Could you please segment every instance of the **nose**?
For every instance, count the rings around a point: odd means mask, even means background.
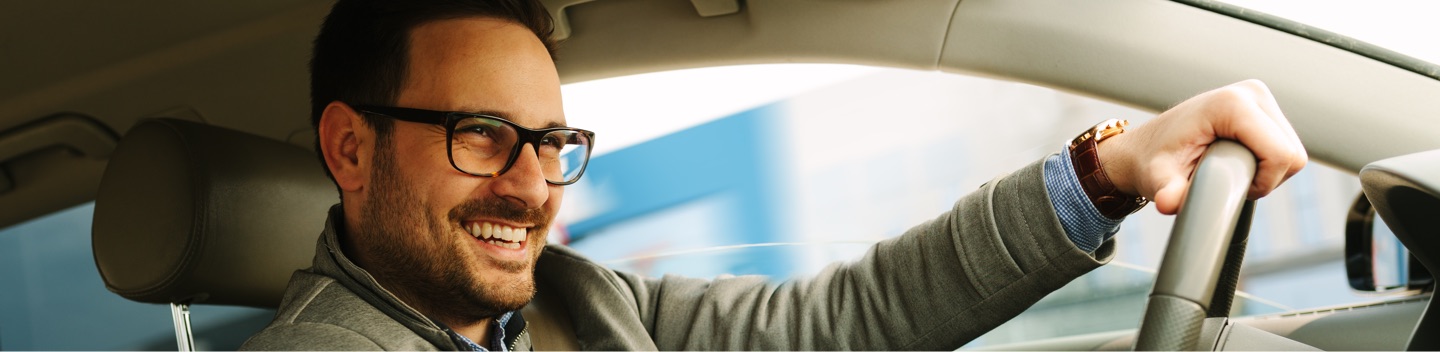
[[[498,196],[526,209],[538,208],[548,200],[549,192],[549,185],[545,180],[538,157],[533,145],[526,143],[509,170],[495,177],[492,186],[492,191]]]

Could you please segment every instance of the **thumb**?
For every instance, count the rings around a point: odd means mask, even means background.
[[[1172,177],[1161,186],[1156,192],[1152,201],[1158,211],[1163,214],[1169,215],[1173,215],[1177,213],[1186,196],[1188,189],[1188,183],[1185,178],[1177,177]]]

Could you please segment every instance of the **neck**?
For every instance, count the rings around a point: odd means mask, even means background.
[[[374,276],[377,282],[403,304],[413,308],[424,316],[439,322],[453,331],[488,349],[489,345],[490,332],[489,328],[496,318],[490,317],[477,319],[469,316],[453,314],[455,308],[415,294],[404,284],[392,284],[393,281],[381,276]]]
[[[381,286],[391,293],[398,300],[403,304],[413,308],[424,316],[439,322],[454,332],[463,336],[483,347],[490,348],[490,327],[496,318],[481,318],[477,319],[461,315],[453,314],[454,307],[447,307],[443,303],[412,293],[405,284],[396,283],[383,275],[376,275],[375,272],[367,269]]]
[[[411,307],[426,317],[436,320],[443,324],[456,333],[461,335],[480,345],[488,348],[490,331],[489,327],[496,318],[482,318],[477,320],[458,318],[443,307],[430,307],[432,302],[412,293],[405,284],[397,283],[380,270],[376,270],[370,265],[369,254],[356,244],[357,238],[351,236],[348,229],[354,228],[355,221],[349,218],[351,212],[346,212],[345,226],[336,233],[341,250],[352,263],[369,273],[385,291],[389,292],[404,305]]]
[[[458,322],[453,324],[438,317],[435,319],[443,321],[451,330],[460,335],[464,336],[479,345],[488,349],[491,347],[489,343],[491,338],[489,326],[494,322],[494,318],[486,318],[479,321],[466,324]]]

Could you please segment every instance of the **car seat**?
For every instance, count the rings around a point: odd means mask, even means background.
[[[108,290],[133,301],[171,305],[180,350],[194,347],[189,330],[189,305],[197,303],[277,308],[292,272],[309,266],[330,205],[339,202],[335,186],[324,174],[314,153],[304,148],[245,133],[178,119],[152,119],[140,122],[124,136],[108,163],[96,197],[92,238],[95,263]]]

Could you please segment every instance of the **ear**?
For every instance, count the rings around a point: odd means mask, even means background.
[[[335,101],[328,104],[322,114],[318,128],[318,137],[322,155],[337,184],[343,193],[360,192],[368,182],[374,150],[374,131],[366,125],[359,113],[344,103]]]

